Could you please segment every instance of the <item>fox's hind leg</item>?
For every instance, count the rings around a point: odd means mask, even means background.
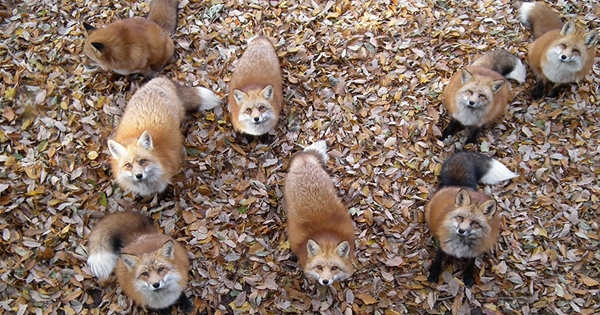
[[[475,282],[473,275],[474,268],[475,262],[475,258],[469,258],[467,264],[466,268],[463,275],[463,281],[466,286],[469,287],[474,286]]]
[[[436,284],[439,280],[439,274],[441,270],[442,264],[445,254],[441,249],[442,248],[438,248],[437,252],[431,267],[430,270],[429,275],[427,279],[429,283]]]

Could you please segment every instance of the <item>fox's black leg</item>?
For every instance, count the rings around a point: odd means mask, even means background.
[[[563,87],[563,85],[561,84],[555,83],[552,87],[548,94],[548,97],[553,98],[559,97],[558,96]]]
[[[184,292],[182,292],[177,303],[182,311],[186,314],[190,314],[193,311],[194,307],[190,299],[188,299]]]
[[[428,278],[427,277],[429,283],[435,284],[438,282],[439,278],[439,274],[441,270],[441,266],[445,255],[441,248],[438,248],[437,252],[431,267],[430,270]]]
[[[466,142],[467,144],[470,143],[476,143],[478,135],[479,135],[481,128],[477,127],[472,127]]]
[[[475,283],[475,282],[473,274],[475,262],[475,258],[469,258],[467,264],[466,268],[463,275],[463,279],[464,283],[467,287],[472,287]]]
[[[172,313],[171,307],[167,307],[167,308],[158,309],[154,310],[158,315],[171,315]]]
[[[543,97],[545,88],[545,84],[544,80],[538,80],[538,81],[534,89],[532,90],[531,95],[534,100],[537,100]]]
[[[255,136],[254,135],[243,133],[245,134],[243,134],[246,140],[249,144],[253,142],[255,140]]]
[[[440,140],[444,140],[445,139],[449,136],[453,134],[459,126],[460,124],[458,121],[451,117],[449,125],[443,130]]]
[[[265,134],[259,136],[259,141],[262,143],[267,143],[270,137],[269,133],[265,133]]]

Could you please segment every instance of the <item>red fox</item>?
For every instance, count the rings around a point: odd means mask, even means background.
[[[539,99],[547,93],[548,97],[557,97],[563,84],[575,82],[589,73],[593,66],[596,53],[596,45],[598,38],[598,33],[596,29],[586,32],[576,26],[574,22],[570,21],[564,24],[556,13],[542,2],[524,2],[519,9],[519,16],[523,24],[531,29],[535,40],[528,48],[528,56],[531,67],[536,76],[538,81],[532,92],[533,99]]]
[[[131,18],[118,20],[101,28],[96,28],[89,24],[83,23],[87,34],[83,50],[87,57],[107,71],[112,71],[122,75],[126,75],[134,73],[142,73],[147,79],[153,79],[169,63],[174,61],[174,44],[170,36],[174,32],[177,22],[177,0],[152,0],[149,19],[137,18]]]
[[[273,45],[267,37],[259,36],[250,40],[248,47],[240,59],[229,84],[229,91],[228,100],[232,123],[235,130],[245,134],[256,136],[264,135],[276,126],[282,106],[282,78],[279,60]]]
[[[322,285],[331,285],[337,280],[343,280],[349,277],[354,272],[353,262],[355,258],[355,238],[352,220],[346,208],[338,197],[332,180],[324,169],[328,157],[326,144],[323,140],[314,143],[295,156],[291,161],[284,187],[284,200],[288,223],[287,232],[292,251],[297,257],[307,277],[316,279]]]
[[[453,155],[444,162],[440,176],[441,183],[439,191],[435,192],[425,207],[425,219],[429,229],[438,242],[439,246],[428,277],[429,283],[437,283],[445,254],[458,258],[468,258],[468,263],[463,278],[465,285],[471,287],[475,282],[473,275],[475,258],[491,250],[497,241],[499,233],[500,217],[495,200],[477,190],[477,183],[493,184],[518,176],[512,172],[499,162],[479,153],[471,152],[461,152]]]
[[[106,215],[97,223],[89,237],[89,254],[87,262],[91,272],[98,278],[108,278],[114,269],[118,282],[124,293],[132,299],[137,305],[161,311],[170,315],[168,308],[177,302],[185,312],[190,312],[193,307],[184,292],[188,283],[189,261],[187,251],[183,246],[169,236],[157,232],[149,218],[139,213],[130,211]]]
[[[450,117],[450,123],[444,130],[442,134],[442,140],[455,132],[459,125],[472,127],[466,143],[475,143],[482,127],[491,124],[502,116],[506,110],[511,97],[510,86],[505,78],[511,78],[521,82],[525,81],[526,70],[519,58],[504,50],[500,49],[486,54],[477,59],[472,64],[454,75],[443,91],[443,103]]]
[[[211,91],[202,87],[187,87],[179,85],[163,76],[152,80],[138,90],[133,96],[126,107],[113,139],[108,140],[108,147],[112,157],[112,173],[115,180],[124,190],[134,192],[141,196],[146,196],[164,191],[170,182],[172,177],[178,172],[181,164],[183,137],[180,131],[180,125],[186,111],[193,111],[199,109],[211,109],[219,105],[220,99]]]

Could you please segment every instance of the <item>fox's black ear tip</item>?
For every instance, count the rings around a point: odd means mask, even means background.
[[[90,24],[89,24],[85,22],[83,22],[83,25],[86,31],[92,31],[96,29],[95,27]]]

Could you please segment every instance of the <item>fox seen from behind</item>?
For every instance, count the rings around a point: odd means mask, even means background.
[[[525,79],[525,68],[519,58],[505,50],[500,49],[488,53],[475,60],[471,65],[464,68],[453,76],[443,92],[443,104],[450,117],[450,123],[443,131],[441,139],[444,139],[455,132],[460,125],[472,127],[466,143],[475,143],[482,127],[492,124],[504,114],[512,97],[509,83],[505,78],[511,78],[523,83]]]
[[[573,21],[563,23],[560,16],[542,2],[524,2],[519,9],[519,16],[523,24],[530,28],[534,37],[534,42],[529,45],[528,50],[529,62],[538,82],[532,92],[533,99],[539,99],[546,94],[550,97],[557,97],[563,84],[575,82],[586,76],[592,69],[596,53],[596,46],[598,39],[598,30],[585,31],[575,25]]]
[[[137,305],[157,310],[162,314],[171,314],[170,307],[177,303],[185,312],[189,312],[193,307],[184,292],[188,283],[189,260],[186,249],[169,236],[157,232],[151,220],[147,217],[139,213],[131,211],[108,214],[99,221],[93,229],[88,242],[89,254],[87,262],[91,272],[97,277],[103,279],[109,277],[114,269],[119,284],[125,294],[131,298]]]
[[[173,177],[180,169],[182,158],[183,137],[179,127],[186,113],[200,109],[212,109],[220,104],[219,97],[209,90],[202,87],[190,87],[182,86],[164,77],[160,77],[152,80],[138,90],[133,96],[127,105],[113,138],[108,141],[108,147],[112,157],[111,163],[113,176],[116,182],[126,191],[132,191],[141,196],[146,196],[164,191]]]
[[[177,22],[177,0],[152,0],[150,7],[150,13],[147,19],[137,17],[118,20],[103,27],[97,28],[84,22],[84,27],[86,31],[86,40],[83,50],[86,56],[105,70],[115,72],[122,75],[126,75],[134,73],[142,73],[146,78],[151,79],[158,75],[167,64],[174,61],[174,43],[170,36],[174,33]]]
[[[287,230],[292,252],[297,256],[305,275],[309,278],[316,279],[321,285],[331,285],[336,281],[343,280],[351,276],[354,270],[353,262],[355,258],[355,238],[352,220],[346,208],[338,196],[332,180],[325,170],[325,165],[328,158],[326,144],[323,140],[310,145],[302,152],[295,155],[290,164],[283,191],[284,199],[284,205],[287,215]]]
[[[282,88],[282,78],[279,60],[274,47],[268,37],[258,36],[251,40],[246,50],[240,59],[233,73],[229,86],[228,102],[233,126],[236,131],[253,136],[260,136],[267,133],[277,125],[283,101]]]
[[[428,279],[429,283],[437,283],[441,272],[443,259],[446,254],[457,258],[464,258],[468,259],[467,267],[463,274],[463,280],[466,286],[472,286],[475,282],[473,271],[476,258],[490,251],[496,243],[499,235],[500,223],[500,216],[495,199],[477,191],[477,183],[493,184],[516,177],[517,175],[508,170],[503,164],[482,154],[473,152],[458,152],[444,162],[440,175],[441,184],[439,190],[435,192],[425,207],[425,218],[427,225],[433,236],[439,243],[436,255],[431,267]]]

